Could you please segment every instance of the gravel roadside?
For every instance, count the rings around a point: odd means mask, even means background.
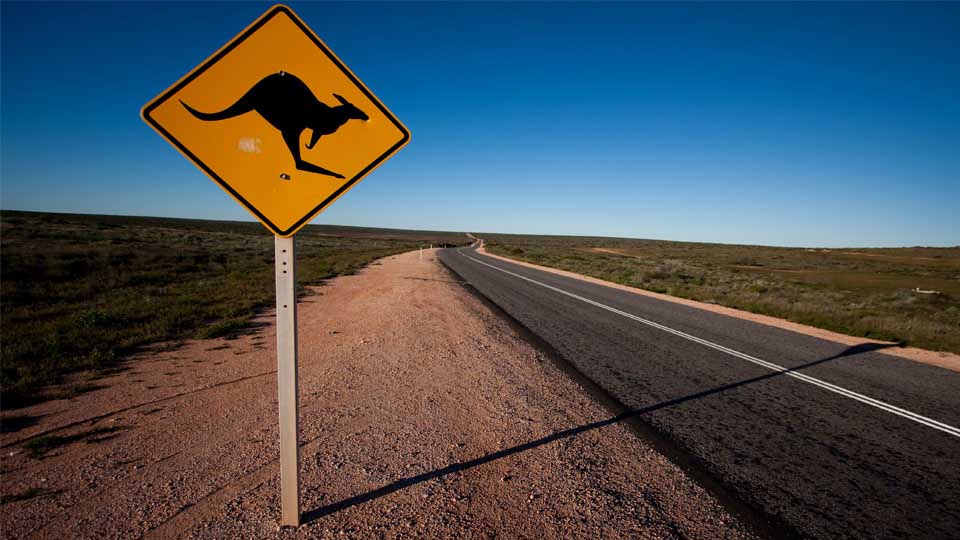
[[[307,524],[295,530],[276,527],[279,512],[274,328],[269,314],[258,319],[255,331],[238,338],[189,342],[175,349],[150,352],[128,363],[128,368],[95,382],[97,389],[75,397],[2,413],[6,432],[2,434],[0,530],[8,538],[578,538],[750,538],[749,532],[705,491],[638,438],[582,388],[472,294],[426,250],[422,259],[414,252],[380,260],[357,275],[334,279],[299,304],[302,498]],[[35,453],[47,451],[40,459],[23,448],[31,441]]]

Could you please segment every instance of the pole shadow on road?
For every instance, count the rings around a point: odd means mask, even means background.
[[[790,373],[842,358],[886,348],[901,346],[898,344],[864,343],[850,347],[835,355],[820,359],[782,371],[778,371],[709,389],[637,409],[629,410],[607,419],[560,431],[539,439],[489,454],[475,459],[449,465],[440,469],[401,479],[380,488],[328,505],[303,513],[303,520],[305,524],[345,509],[385,496],[414,485],[466,470],[546,445],[555,441],[622,422],[635,417],[733,389]]]

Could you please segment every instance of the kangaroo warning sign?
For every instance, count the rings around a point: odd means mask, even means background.
[[[231,195],[276,235],[288,238],[409,141],[409,132],[367,87],[331,51],[287,6],[275,5],[231,41],[143,108],[142,118]]]

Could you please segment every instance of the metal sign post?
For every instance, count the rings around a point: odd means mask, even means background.
[[[296,316],[294,234],[408,142],[411,133],[305,23],[286,6],[276,5],[193,70],[144,106],[140,114],[147,123],[235,199],[276,236],[275,249],[277,308],[277,345],[281,465],[281,525],[300,525]]]
[[[295,238],[275,236],[275,249],[276,311],[277,325],[278,398],[280,443],[281,493],[281,525],[297,527],[300,523],[299,456],[298,433],[297,326],[295,264]]]

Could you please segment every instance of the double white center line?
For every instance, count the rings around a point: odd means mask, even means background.
[[[960,438],[960,429],[864,395],[784,367],[729,348],[649,320],[536,280],[487,263],[457,250],[461,255],[477,263],[520,279],[638,322],[692,341],[785,375],[896,415],[954,436]]]

